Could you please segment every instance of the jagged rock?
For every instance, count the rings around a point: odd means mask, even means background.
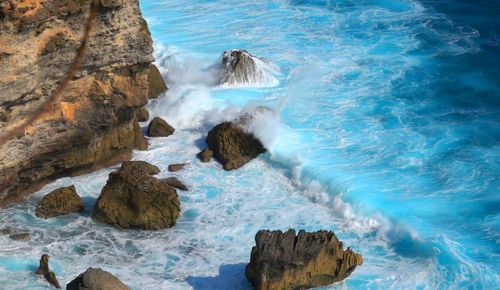
[[[172,164],[168,166],[168,171],[172,172],[176,172],[181,170],[188,164],[186,163],[180,163],[178,164]]]
[[[159,117],[155,117],[150,123],[148,129],[148,135],[151,137],[166,137],[171,135],[174,133],[175,129],[166,122],[166,121]]]
[[[362,256],[353,252],[350,248],[343,250],[343,243],[339,241],[333,232],[323,231],[308,233],[302,230],[296,235],[294,229],[286,232],[262,230],[257,233],[255,238],[256,244],[252,249],[250,262],[246,268],[246,276],[258,290],[283,289],[305,289],[328,285],[342,280],[349,276],[357,266],[363,263]]]
[[[231,170],[239,168],[253,159],[266,151],[261,142],[253,136],[253,134],[245,132],[241,127],[229,122],[223,122],[209,131],[206,141],[209,147],[214,153],[215,158],[222,164],[225,170]]]
[[[93,217],[97,220],[122,228],[159,229],[171,227],[175,225],[180,212],[180,202],[176,190],[164,182],[150,175],[158,173],[157,167],[145,166],[146,162],[129,161],[123,163],[121,169],[116,172],[112,172],[95,205],[93,212]]]
[[[149,114],[148,110],[144,107],[141,107],[135,111],[135,115],[138,122],[146,122],[149,118]]]
[[[31,239],[31,237],[30,233],[17,233],[15,234],[10,234],[9,237],[10,239],[20,241],[27,241]]]
[[[160,72],[156,66],[152,65],[151,66],[151,67],[149,75],[149,98],[154,99],[158,98],[159,95],[167,90],[168,90],[168,88]]]
[[[68,283],[65,290],[127,290],[131,289],[110,273],[101,269],[97,268],[88,268],[85,272],[81,274],[69,283]]]
[[[268,72],[265,71],[266,67],[270,68],[273,65],[265,59],[254,56],[245,50],[235,49],[223,52],[222,63],[220,69],[220,74],[219,85],[231,85],[254,84],[260,84],[265,82],[269,82]]]
[[[197,156],[201,161],[207,163],[205,162],[210,162],[211,159],[214,153],[213,151],[207,148],[206,148],[201,151],[201,152],[197,154]]]
[[[0,205],[15,201],[32,192],[48,181],[63,176],[73,175],[113,164],[130,158],[133,149],[147,149],[147,143],[135,117],[134,110],[147,104],[150,94],[156,94],[165,86],[157,68],[150,64],[154,59],[152,41],[147,25],[141,14],[138,0],[98,0],[97,16],[94,22],[81,68],[70,82],[54,106],[25,130],[24,134],[0,146]],[[86,23],[89,1],[72,0],[62,1],[31,1],[9,0],[0,3],[0,134],[32,115],[56,88],[70,67]]]
[[[177,189],[184,191],[188,191],[188,188],[179,180],[175,177],[170,177],[163,180],[169,185]]]
[[[57,189],[44,196],[37,208],[35,213],[37,217],[44,219],[75,212],[81,212],[84,208],[82,199],[78,195],[74,186],[75,185],[70,186]]]
[[[42,254],[39,264],[39,266],[35,274],[44,276],[44,277],[49,283],[57,288],[61,288],[59,283],[54,272],[50,271],[48,263],[49,261],[49,255],[46,254]]]

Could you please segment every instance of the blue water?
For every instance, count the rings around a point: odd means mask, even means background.
[[[289,0],[261,1],[145,0],[141,4],[155,41],[157,62],[171,87],[169,92],[150,104],[150,111],[167,119],[177,130],[174,136],[152,140],[149,151],[136,153],[134,158],[151,162],[165,170],[169,163],[186,161],[191,163],[186,170],[176,174],[189,185],[191,192],[181,193],[182,215],[176,228],[157,232],[119,231],[93,222],[89,217],[92,206],[111,169],[80,177],[62,179],[40,191],[25,204],[0,211],[1,221],[18,228],[30,229],[37,238],[25,244],[0,237],[6,246],[0,249],[0,282],[13,288],[43,287],[43,280],[28,277],[30,260],[49,250],[64,282],[89,266],[100,266],[113,272],[135,289],[246,289],[250,287],[243,274],[257,229],[333,229],[345,243],[364,256],[365,263],[345,281],[325,289],[347,288],[352,289],[499,289],[500,223],[500,5],[497,1],[369,1]],[[237,171],[225,172],[216,164],[200,164],[194,156],[204,145],[203,138],[215,123],[238,116],[242,110],[262,105],[272,108],[277,115],[260,117],[254,130],[270,151]],[[213,88],[208,85],[212,77],[207,69],[218,61],[222,51],[240,47],[271,61],[280,68],[279,85],[238,88]],[[86,214],[41,221],[34,217],[34,208],[44,193],[65,184],[75,184],[79,193],[86,198]]]

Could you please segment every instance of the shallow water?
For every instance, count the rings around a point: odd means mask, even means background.
[[[190,192],[180,192],[183,213],[176,228],[156,232],[122,231],[94,223],[89,217],[93,205],[112,168],[79,177],[61,179],[32,196],[27,203],[0,210],[0,220],[11,227],[31,230],[33,238],[28,242],[12,241],[0,235],[0,284],[9,289],[45,289],[45,282],[31,274],[41,253],[50,252],[52,266],[63,284],[90,266],[99,266],[114,273],[134,289],[246,289],[250,287],[244,276],[244,267],[249,258],[254,235],[260,229],[330,229],[355,250],[364,255],[365,264],[357,269],[349,279],[330,288],[498,289],[500,277],[496,264],[500,255],[499,212],[500,172],[499,5],[494,1],[485,1],[479,5],[471,1],[309,1],[213,1],[193,0],[148,1],[140,3],[155,40],[157,61],[170,86],[170,91],[148,105],[152,116],[162,116],[178,130],[172,137],[151,139],[150,150],[136,153],[134,159],[149,161],[162,169],[160,176],[168,176],[166,169],[170,163],[189,162],[187,169],[175,174],[190,187]],[[205,146],[204,138],[211,127],[221,121],[235,118],[243,111],[262,105],[270,107],[277,113],[260,115],[252,128],[270,151],[238,170],[225,173],[217,163],[201,164],[194,155]],[[275,81],[253,87],[213,88],[210,67],[218,61],[222,51],[240,47],[271,61],[281,69]],[[35,206],[44,194],[60,186],[74,184],[85,199],[85,214],[40,220],[34,216]]]

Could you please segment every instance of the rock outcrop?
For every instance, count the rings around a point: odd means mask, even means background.
[[[150,123],[148,127],[148,135],[151,137],[167,137],[173,134],[175,130],[172,126],[169,125],[166,121],[159,117],[155,117]]]
[[[231,170],[239,168],[262,153],[266,152],[266,150],[262,144],[253,134],[245,132],[243,129],[234,123],[228,122],[224,122],[219,124],[209,131],[206,141],[210,150],[212,150],[216,159],[222,164],[225,170]]]
[[[127,290],[131,289],[110,273],[101,269],[97,268],[88,268],[85,272],[81,274],[69,283],[68,283],[65,290]]]
[[[94,169],[129,158],[133,148],[146,149],[147,143],[137,122],[134,111],[145,105],[150,97],[157,97],[166,87],[157,68],[152,65],[152,40],[147,25],[140,12],[138,0],[123,1],[117,0],[101,0],[97,2],[97,16],[94,22],[81,68],[65,89],[57,103],[30,125],[23,134],[0,147],[0,205],[18,199],[53,179]],[[89,0],[6,0],[0,2],[0,70],[2,74],[0,81],[0,135],[31,116],[55,90],[70,67],[80,42],[89,11]]]
[[[207,148],[206,148],[197,154],[197,156],[201,161],[205,163],[210,162],[210,161],[213,156],[213,151]]]
[[[70,213],[79,212],[83,211],[84,207],[83,204],[83,200],[79,197],[73,184],[72,186],[60,188],[55,190],[44,196],[40,203],[36,209],[35,213],[37,217],[47,219],[45,218],[49,218]]]
[[[220,77],[219,78],[219,85],[260,85],[272,82],[275,80],[273,74],[277,73],[280,70],[268,61],[268,60],[254,56],[245,50],[235,49],[229,51],[225,51],[222,56],[222,63],[219,70]]]
[[[116,172],[112,172],[95,205],[93,213],[93,217],[97,220],[122,228],[135,228],[155,230],[171,227],[175,225],[180,213],[180,202],[176,190],[165,182],[151,176],[160,172],[157,167],[142,161],[129,161],[123,163],[121,169]]]
[[[45,254],[43,254],[40,259],[39,266],[35,273],[35,274],[44,276],[44,277],[50,284],[59,289],[61,288],[59,283],[54,272],[50,271],[48,263],[49,261],[49,255]]]
[[[163,180],[169,185],[177,189],[184,191],[188,191],[187,185],[186,187],[180,180],[179,180],[175,177],[169,177]]]
[[[283,289],[305,289],[328,285],[342,280],[349,276],[357,266],[363,263],[361,255],[355,253],[349,248],[343,250],[343,243],[339,241],[333,232],[321,231],[310,233],[301,230],[297,235],[293,229],[286,232],[262,230],[258,232],[255,237],[256,245],[252,249],[250,261],[246,268],[246,276],[258,290]]]

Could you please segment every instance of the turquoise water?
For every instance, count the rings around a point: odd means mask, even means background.
[[[24,204],[0,211],[1,220],[14,227],[31,230],[34,237],[30,242],[16,242],[0,237],[0,285],[8,285],[7,289],[44,288],[44,281],[30,275],[31,265],[42,252],[50,252],[60,280],[68,281],[89,266],[99,266],[116,274],[134,289],[250,289],[243,274],[257,229],[333,229],[345,243],[364,256],[365,264],[357,269],[349,279],[327,289],[494,289],[499,288],[500,220],[499,215],[500,169],[500,7],[496,1],[420,1],[300,1],[170,0],[166,1],[141,1],[142,8],[155,40],[157,62],[169,83],[170,91],[148,106],[152,114],[162,116],[178,130],[172,137],[153,139],[147,152],[136,152],[135,157],[157,165],[165,172],[169,163],[190,162],[188,169],[175,174],[190,186],[191,192],[181,193],[182,215],[176,228],[155,232],[121,231],[94,223],[89,217],[92,206],[111,169],[80,177],[62,179],[46,187]],[[272,108],[276,113],[259,116],[252,129],[270,151],[237,171],[224,172],[218,164],[201,164],[195,158],[209,129],[218,122],[236,117],[243,111],[262,105]],[[256,87],[214,88],[209,86],[214,77],[209,68],[218,61],[222,51],[240,47],[271,61],[280,68],[276,84],[262,84]],[[87,202],[84,216],[69,216],[43,221],[34,218],[34,209],[43,194],[59,186],[73,183]]]

